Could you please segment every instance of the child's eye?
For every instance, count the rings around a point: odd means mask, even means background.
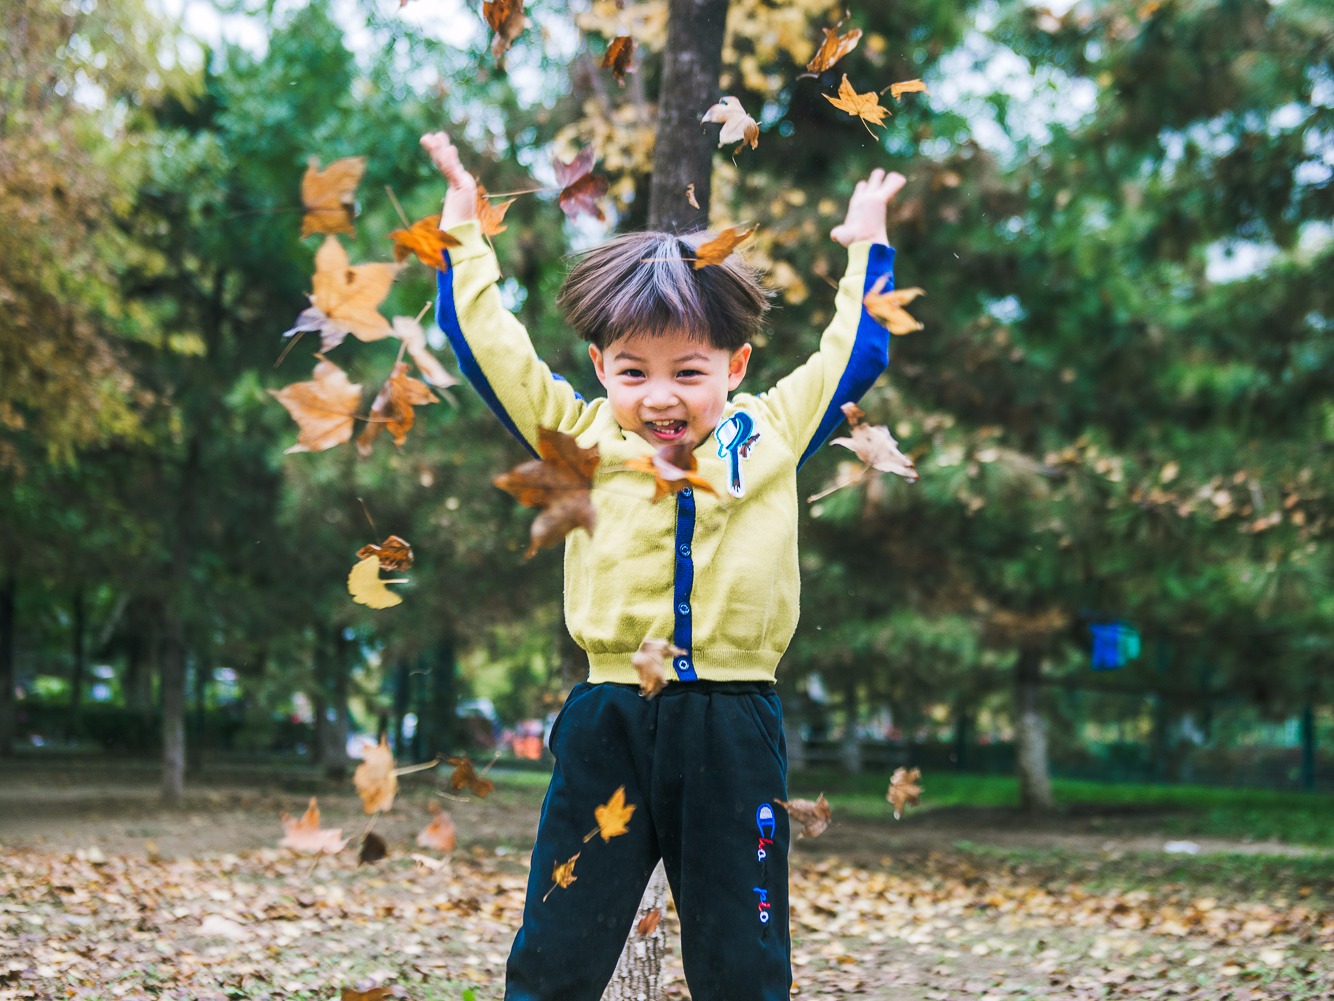
[[[703,371],[692,369],[684,370],[679,373],[679,377],[684,378],[693,378],[703,375]]]
[[[643,371],[635,368],[630,368],[621,370],[621,375],[624,377],[637,379],[645,377]]]

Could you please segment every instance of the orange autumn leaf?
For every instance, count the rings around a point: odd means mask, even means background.
[[[707,109],[701,119],[701,123],[720,123],[722,127],[719,134],[718,147],[733,142],[741,143],[733,152],[733,156],[748,143],[753,150],[758,146],[759,128],[755,119],[746,113],[739,100],[732,96],[724,96],[718,102]]]
[[[412,566],[414,557],[411,546],[407,541],[396,535],[390,535],[379,545],[369,544],[360,548],[356,555],[360,560],[373,555],[377,557],[380,568],[390,571],[405,570]]]
[[[695,487],[716,495],[716,490],[698,471],[698,462],[690,449],[681,445],[667,445],[660,448],[651,456],[633,457],[626,461],[625,468],[633,471],[646,473],[654,477],[655,490],[652,501],[656,502],[668,494],[679,493],[688,487]]]
[[[345,847],[349,839],[341,838],[341,829],[320,829],[320,814],[316,798],[312,796],[307,809],[301,818],[295,819],[285,812],[280,813],[280,819],[286,833],[279,846],[307,853],[333,854]]]
[[[610,42],[607,50],[601,62],[601,67],[610,69],[619,85],[623,87],[625,74],[633,71],[631,62],[636,44],[631,36],[617,36]]]
[[[564,863],[555,864],[552,875],[553,887],[549,889],[542,899],[544,903],[556,887],[565,888],[572,884],[577,878],[574,874],[575,864],[581,853],[577,853]]]
[[[636,925],[636,933],[641,936],[649,936],[657,929],[661,919],[662,914],[661,909],[655,907],[643,916]]]
[[[510,198],[493,204],[484,186],[478,181],[477,186],[477,218],[484,236],[494,236],[506,230],[507,226],[503,221],[508,209],[516,199]]]
[[[504,71],[504,55],[526,26],[523,0],[483,0],[483,15],[488,25],[494,33],[491,50],[499,68]]]
[[[391,583],[406,583],[405,579],[383,579],[379,576],[380,564],[377,556],[371,555],[360,560],[349,573],[347,581],[347,589],[355,602],[377,610],[396,606],[402,602],[402,597],[385,586]]]
[[[448,813],[444,812],[434,801],[427,806],[432,815],[432,821],[416,835],[416,845],[447,854],[455,850],[457,843],[457,834],[453,823]]]
[[[747,240],[759,227],[758,223],[748,228],[744,228],[740,225],[729,227],[713,238],[700,245],[696,250],[696,257],[693,263],[695,269],[721,264],[733,251],[736,247]]]
[[[393,995],[393,988],[389,986],[380,986],[362,990],[347,988],[342,989],[339,1001],[386,1001]]]
[[[365,747],[362,762],[357,766],[353,777],[354,785],[363,805],[365,814],[388,811],[399,788],[392,752],[387,744],[387,735],[382,735],[378,745]]]
[[[861,94],[856,93],[845,73],[841,81],[837,98],[826,95],[821,95],[836,107],[860,119],[870,133],[870,124],[883,125],[885,117],[890,111],[879,104],[879,95],[873,91]]]
[[[362,157],[349,157],[336,160],[323,170],[319,169],[318,157],[310,157],[301,184],[301,194],[304,210],[301,237],[317,234],[355,233],[354,219],[357,211],[355,190],[365,170],[366,160]]]
[[[902,95],[906,93],[929,93],[926,86],[922,80],[918,79],[913,79],[906,81],[898,82],[891,85],[890,89],[891,95],[895,100],[901,100]]]
[[[336,446],[348,440],[352,435],[355,412],[360,402],[362,386],[350,382],[345,372],[335,364],[321,357],[315,367],[312,380],[292,384],[277,390],[269,391],[287,410],[299,427],[297,444],[285,450],[286,454],[302,452],[319,452]]]
[[[467,788],[480,798],[484,798],[494,789],[495,785],[493,781],[477,773],[473,764],[468,757],[452,757],[447,759],[447,763],[455,767],[448,780],[449,787],[455,790],[460,790]]]
[[[373,263],[351,266],[345,250],[335,237],[328,235],[315,256],[316,270],[312,280],[311,306],[299,315],[293,327],[284,333],[285,338],[306,330],[319,332],[321,339],[321,350],[327,351],[341,343],[348,332],[364,341],[378,340],[390,334],[390,323],[377,309],[388,292],[399,269],[397,264]]]
[[[815,55],[806,66],[807,72],[819,74],[829,69],[856,47],[862,35],[861,29],[853,29],[845,35],[839,36],[837,29],[823,28],[825,38]]]
[[[638,672],[640,680],[640,694],[647,698],[652,698],[665,687],[667,680],[665,663],[668,659],[685,655],[686,651],[666,640],[658,639],[645,639],[637,651],[631,655],[631,662]]]
[[[636,808],[636,804],[627,804],[625,800],[625,787],[621,786],[613,793],[608,802],[595,808],[594,812],[598,827],[583,838],[585,843],[600,834],[604,843],[617,836],[628,833],[628,823]]]
[[[572,220],[581,214],[592,215],[600,221],[605,221],[605,215],[596,200],[606,195],[609,189],[608,178],[591,173],[596,156],[592,147],[586,147],[578,153],[570,163],[563,162],[553,154],[552,163],[561,190],[558,199],[562,211]]]
[[[889,275],[883,275],[864,296],[863,303],[868,313],[895,335],[903,335],[923,329],[924,325],[909,314],[903,307],[918,297],[925,294],[921,288],[913,287],[882,292],[889,279]]]
[[[813,838],[817,837],[827,829],[831,819],[831,809],[822,792],[816,801],[797,799],[786,801],[775,798],[774,802],[783,807],[793,820],[803,824],[803,830],[798,834]]]
[[[530,530],[531,543],[524,556],[531,558],[539,549],[559,542],[576,527],[582,527],[592,535],[597,515],[590,496],[593,474],[599,462],[598,447],[581,448],[573,436],[548,428],[539,428],[538,454],[541,458],[523,463],[493,480],[494,485],[511,494],[523,505],[541,509]]]
[[[417,220],[405,229],[392,230],[388,235],[394,244],[394,259],[400,264],[413,254],[424,264],[438,271],[448,270],[443,252],[448,248],[460,246],[460,241],[440,229],[440,214]]]
[[[849,424],[852,436],[833,439],[830,444],[844,446],[851,450],[868,466],[882,472],[891,472],[901,476],[910,482],[915,482],[919,477],[912,459],[899,450],[897,441],[885,426],[879,425],[873,426],[866,423],[864,414],[855,403],[846,403],[841,408]]]
[[[923,789],[919,784],[921,777],[920,768],[907,769],[899,766],[892,775],[885,799],[892,805],[895,819],[900,819],[903,811],[907,806],[918,806]]]
[[[414,407],[439,402],[438,398],[425,383],[408,375],[408,364],[397,362],[390,377],[375,396],[368,422],[356,441],[357,452],[363,457],[369,455],[374,441],[382,430],[387,430],[393,438],[395,445],[401,447],[415,422]]]

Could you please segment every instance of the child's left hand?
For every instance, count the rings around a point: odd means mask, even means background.
[[[858,182],[850,199],[845,220],[831,231],[831,238],[846,247],[857,241],[868,240],[878,243],[888,243],[886,220],[887,205],[906,183],[905,176],[896,172],[887,172],[880,168],[875,168],[868,179]]]

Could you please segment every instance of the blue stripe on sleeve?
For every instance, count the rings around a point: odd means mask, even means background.
[[[806,449],[801,456],[798,465],[804,464],[828,439],[844,417],[840,409],[844,403],[857,401],[867,392],[887,366],[889,358],[889,332],[862,307],[851,354],[830,403]],[[890,276],[882,292],[894,288],[893,266],[895,255],[893,248],[883,244],[875,244],[870,248],[863,292],[863,297],[882,276]]]

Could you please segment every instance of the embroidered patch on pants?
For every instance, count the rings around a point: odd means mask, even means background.
[[[769,923],[771,905],[768,898],[766,857],[773,846],[776,827],[776,818],[772,806],[768,803],[763,803],[757,808],[756,821],[758,830],[757,861],[759,868],[758,880],[761,885],[754,887],[754,892],[757,896],[757,910],[760,923],[765,925]]]

